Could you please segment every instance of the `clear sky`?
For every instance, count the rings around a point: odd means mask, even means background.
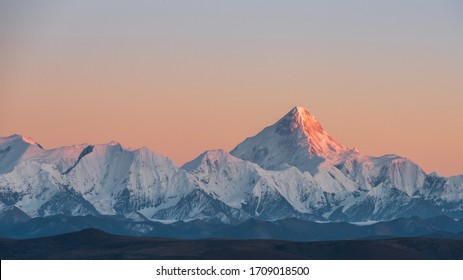
[[[364,153],[374,155],[394,153],[407,157],[419,164],[428,172],[435,171],[443,175],[462,174],[463,168],[463,2],[458,0],[362,1],[274,1],[270,0],[224,1],[151,1],[93,0],[17,1],[0,0],[0,136],[18,133],[31,137],[47,148],[80,143],[103,143],[115,140],[132,147],[146,146],[155,151],[168,156],[180,165],[208,149],[222,148],[230,151],[238,143],[276,121],[296,105],[308,108],[318,119],[326,130],[346,146],[356,147]]]

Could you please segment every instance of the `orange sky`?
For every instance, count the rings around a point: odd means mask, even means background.
[[[122,3],[103,13],[97,9],[89,14],[83,7],[51,6],[53,13],[42,10],[40,16],[24,21],[12,19],[0,32],[8,44],[0,48],[0,136],[18,133],[31,137],[47,148],[86,142],[103,143],[115,140],[132,147],[146,146],[155,151],[168,156],[180,165],[208,149],[223,148],[229,151],[238,143],[276,121],[296,105],[304,106],[314,114],[326,130],[346,146],[356,147],[365,154],[380,155],[392,152],[407,157],[419,164],[428,172],[435,171],[443,175],[463,174],[463,78],[463,39],[457,27],[459,23],[449,6],[435,7],[428,3],[396,14],[395,6],[371,7],[372,11],[385,14],[372,16],[357,7],[341,10],[323,6],[311,7],[296,1],[282,7],[273,2],[263,10],[245,11],[236,6],[220,7],[207,0],[205,7],[214,13],[203,14],[192,6],[180,7],[164,3],[157,19],[131,6],[132,17],[121,12],[127,9]],[[321,12],[308,17],[311,8]],[[122,16],[123,24],[110,21]]]

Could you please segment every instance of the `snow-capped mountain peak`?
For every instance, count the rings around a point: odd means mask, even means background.
[[[302,140],[308,142],[309,150],[310,155],[314,155],[326,158],[334,154],[337,154],[346,150],[343,145],[328,134],[322,127],[316,118],[306,109],[297,105],[277,123],[278,128],[277,132],[283,133],[287,132],[288,127],[292,131],[297,131],[297,133],[303,134]]]
[[[298,168],[302,171],[308,171],[313,174],[316,173],[319,165],[326,160],[336,161],[340,155],[348,151],[345,147],[326,132],[315,117],[305,108],[297,106],[290,111],[282,118],[274,124],[266,128],[253,137],[248,138],[231,151],[231,154],[239,158],[253,162],[259,165],[265,169],[276,170],[286,169],[289,166],[294,166]]]
[[[149,219],[165,221],[199,219],[230,223],[251,218],[266,220],[297,218],[309,220],[354,221],[386,220],[400,217],[448,215],[457,218],[463,218],[463,175],[447,178],[434,174],[428,175],[417,165],[408,159],[395,155],[376,157],[364,155],[353,149],[347,149],[326,132],[315,117],[304,107],[294,107],[280,120],[239,144],[231,153],[221,150],[206,151],[180,169],[169,159],[146,148],[130,149],[115,141],[105,144],[84,144],[55,148],[50,150],[44,149],[32,139],[18,135],[0,138],[0,213],[16,208],[31,217],[58,215],[122,215],[126,217],[137,217],[141,215]]]
[[[9,172],[13,169],[16,164],[20,162],[22,158],[36,155],[41,154],[44,150],[42,146],[30,138],[17,134],[6,137],[0,137],[0,174]]]
[[[14,134],[7,137],[0,137],[0,145],[10,142],[12,143],[15,142],[22,142],[31,145],[35,145],[43,149],[43,147],[38,143],[34,140],[32,138],[28,137],[18,134]]]

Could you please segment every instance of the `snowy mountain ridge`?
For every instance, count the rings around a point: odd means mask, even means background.
[[[58,215],[80,216],[87,215],[120,215],[128,219],[149,219],[155,221],[185,221],[197,219],[225,223],[233,223],[253,218],[261,220],[274,220],[290,218],[317,221],[337,221],[360,222],[417,216],[426,217],[445,215],[456,218],[463,218],[463,176],[441,177],[436,174],[426,174],[419,166],[407,159],[394,155],[374,157],[364,155],[356,150],[348,149],[327,133],[309,111],[301,107],[295,107],[276,123],[265,128],[256,135],[245,140],[229,153],[222,150],[207,151],[179,168],[169,159],[145,148],[130,149],[116,142],[98,145],[86,144],[63,147],[47,150],[31,138],[15,135],[0,138],[0,213],[14,209],[30,217],[40,217]]]

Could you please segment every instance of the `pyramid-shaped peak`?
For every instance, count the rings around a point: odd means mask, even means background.
[[[287,119],[285,120],[290,120],[293,122],[301,123],[306,119],[314,119],[313,117],[307,109],[303,107],[297,106],[293,108],[282,118],[282,120]]]
[[[304,107],[300,106],[296,106],[290,111],[293,111],[298,114],[307,114],[311,115],[310,114],[309,110]]]
[[[291,110],[281,119],[275,124],[277,128],[277,132],[280,134],[285,134],[295,132],[299,132],[305,134],[308,136],[315,133],[318,134],[327,134],[323,129],[317,119],[305,108],[300,106],[296,106]]]
[[[295,107],[289,111],[287,115],[295,116],[300,117],[313,117],[309,111],[309,110],[303,107],[299,106],[295,106]]]
[[[255,136],[248,138],[231,151],[231,154],[239,158],[253,162],[259,165],[265,169],[283,169],[289,166],[294,166],[303,171],[308,171],[313,173],[319,164],[326,160],[331,160],[336,161],[347,149],[339,142],[327,133],[322,127],[316,118],[304,107],[296,106],[289,111],[285,116],[272,125],[267,127]]]
[[[316,118],[305,108],[300,106],[295,106],[290,112],[277,122],[276,127],[276,131],[281,134],[294,134],[298,135],[300,145],[307,141],[309,153],[312,155],[320,156],[325,158],[330,154],[335,154],[341,152],[345,149],[342,144],[329,135],[322,127]]]

